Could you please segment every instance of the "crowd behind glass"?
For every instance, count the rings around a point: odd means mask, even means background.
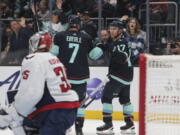
[[[77,14],[81,19],[81,31],[87,34],[92,37],[94,45],[103,44],[104,48],[104,53],[103,57],[96,61],[89,59],[89,64],[93,66],[104,66],[108,65],[109,57],[110,54],[108,49],[112,42],[109,32],[108,28],[108,24],[113,20],[107,18],[119,19],[122,23],[124,30],[123,37],[127,38],[129,46],[132,48],[132,62],[134,63],[134,67],[138,65],[138,58],[140,54],[147,51],[146,40],[146,34],[145,30],[141,27],[145,22],[142,16],[142,20],[138,20],[139,7],[142,3],[145,3],[145,0],[102,0],[102,17],[105,23],[104,22],[102,26],[100,31],[98,28],[98,21],[92,18],[98,18],[98,1],[96,0],[31,0],[0,0],[0,37],[1,41],[0,46],[0,65],[20,65],[24,56],[28,54],[29,39],[31,35],[39,30],[44,30],[48,31],[51,35],[55,35],[58,32],[63,31],[68,29],[67,17],[71,14]],[[160,6],[154,6],[150,7],[150,19],[151,23],[156,22],[162,22],[169,19],[173,15],[168,13],[168,9],[167,5]],[[176,37],[175,39],[171,39],[162,44],[162,49],[163,54],[180,54],[180,38]],[[178,3],[180,1],[172,0],[157,0],[160,1],[174,1]],[[150,0],[153,1],[158,1],[156,0]],[[164,33],[168,31],[165,30]]]

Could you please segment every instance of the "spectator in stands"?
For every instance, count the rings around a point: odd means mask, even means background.
[[[43,29],[49,30],[49,23],[48,21],[51,19],[51,22],[53,18],[53,22],[57,19],[54,19],[58,17],[51,17],[51,14],[48,6],[49,2],[46,0],[40,0],[38,4],[38,1],[33,1],[36,3],[31,2],[31,3],[30,7],[32,11],[34,16],[33,17],[33,23],[34,21],[33,26],[35,32],[36,32],[40,30],[45,30]],[[56,4],[56,8],[59,10],[60,10],[59,12],[61,12],[61,10],[61,9],[60,9],[58,9],[62,7],[62,2],[61,0],[57,0]],[[52,1],[52,5],[53,4],[56,2]],[[44,23],[44,24],[42,23],[47,21],[48,23]],[[60,14],[58,13],[56,13],[56,14]],[[54,13],[53,14],[54,16]]]
[[[167,14],[167,19],[169,23],[174,23],[175,21],[176,13],[176,5],[172,4],[168,4],[167,7],[168,5],[168,10],[169,12]],[[176,2],[178,7],[177,8],[180,8],[180,4],[179,6],[180,2],[179,0],[167,0],[170,2]]]
[[[2,45],[1,48],[0,52],[1,50],[0,63],[2,65],[6,65],[7,63],[6,62],[6,58],[9,50],[10,44],[9,39],[12,33],[12,30],[8,27],[6,28],[2,31],[1,44]]]
[[[78,15],[80,18],[82,22],[82,26],[81,31],[89,35],[94,40],[97,36],[97,26],[93,21],[93,19],[92,21],[90,15],[92,14],[88,11],[86,10],[84,11],[80,11],[78,14]]]
[[[48,6],[48,1],[46,0],[41,0],[39,4],[38,10],[37,13],[40,18],[44,20],[51,18],[50,17],[50,12]]]
[[[110,2],[110,0],[104,0],[104,2],[102,8],[102,15],[104,18],[109,17],[114,17],[115,9],[115,8]]]
[[[8,56],[8,63],[11,65],[17,65],[21,64],[23,58],[28,54],[29,46],[29,40],[30,36],[34,35],[33,34],[33,30],[32,32],[31,30],[27,28],[25,24],[24,23],[22,27],[22,22],[19,22],[15,20],[14,20],[10,22],[10,28],[11,28],[13,32],[11,36],[10,37],[10,46]]]
[[[6,18],[11,17],[13,12],[10,8],[9,3],[6,1],[2,1],[0,2],[1,16],[2,18]]]
[[[76,14],[77,13],[77,8],[81,8],[84,5],[83,0],[58,0],[56,1],[56,5],[58,9],[61,9],[64,13],[67,16],[71,14]],[[60,5],[61,8],[59,8],[59,5]],[[57,3],[59,3],[59,5]],[[62,4],[60,5],[60,3]],[[83,4],[82,3],[83,3]]]
[[[129,18],[127,25],[127,35],[128,43],[132,49],[132,53],[131,55],[132,59],[132,63],[136,66],[138,63],[138,61],[140,53],[143,53],[145,51],[146,41],[146,33],[143,31],[142,31],[139,23],[137,19],[135,18]]]
[[[12,17],[13,17],[13,12],[9,5],[9,3],[5,1],[1,1],[0,4],[0,18],[5,19]],[[8,23],[8,21],[4,20],[3,20],[2,22],[6,27]]]
[[[29,11],[30,0],[29,1],[27,0],[15,0],[14,5],[15,6],[14,9],[14,14],[17,18],[19,16],[23,16],[27,15],[28,11],[29,13],[28,9]]]
[[[91,11],[94,10],[94,5],[96,5],[97,1],[98,0],[56,0],[56,2],[62,2],[62,8],[61,8],[63,12],[66,16],[68,16],[72,14],[78,14],[76,13],[83,10],[87,10],[90,9]]]
[[[101,46],[101,49],[103,49],[103,56],[97,60],[95,61],[90,59],[89,61],[91,65],[96,65],[107,66],[109,64],[110,52],[110,46],[112,42],[112,38],[110,37],[110,33],[108,29],[102,29],[100,32],[100,39],[97,39],[94,44],[94,45],[98,47],[99,46]]]
[[[126,32],[127,26],[126,28],[129,18],[129,16],[125,15],[120,18],[120,22],[123,28],[123,32],[125,36],[127,35]]]
[[[50,33],[52,34],[50,35],[54,35],[58,32],[64,31],[68,28],[68,24],[67,24],[65,15],[58,10],[54,10],[52,14],[51,19],[50,21],[45,21],[41,22],[43,23],[43,28],[42,26],[43,31],[45,30],[49,32]]]
[[[180,54],[180,37],[177,37],[175,40],[175,42],[171,42],[167,43],[167,45],[165,49],[165,54],[169,54],[167,55],[174,54]]]
[[[132,14],[134,14],[135,6],[132,2],[132,0],[117,0],[117,3],[115,9],[116,7],[115,12],[115,16],[118,17],[122,17],[123,15],[127,15],[131,17],[131,16],[135,16]]]
[[[160,23],[166,21],[167,17],[167,7],[168,9],[167,4],[152,4],[150,12],[150,19],[151,23]],[[150,2],[166,2],[169,0],[150,0]]]
[[[146,0],[131,0],[131,6],[132,4],[134,8],[134,12],[138,12],[137,13],[134,13],[138,15],[139,11],[138,11],[141,5],[142,4],[146,3]]]
[[[111,39],[109,31],[106,29],[102,29],[100,33],[100,38],[101,42],[105,45],[104,46],[108,47],[106,46],[112,42],[112,39]]]
[[[160,23],[164,22],[167,18],[167,12],[168,8],[167,4],[150,4],[150,23]],[[146,23],[146,0],[132,0],[135,1],[140,1],[137,3],[141,3],[138,5],[140,5],[141,17],[141,23],[144,24]],[[166,2],[170,0],[168,0],[148,0],[151,2]]]
[[[32,15],[34,16],[31,16],[33,19],[32,25],[34,33],[35,32],[37,32],[41,30],[42,25],[42,21],[44,21],[49,20],[51,15],[50,11],[48,7],[48,1],[46,0],[40,0],[39,4],[38,1],[32,1],[30,4],[30,8],[32,12]]]
[[[104,58],[104,64],[106,64],[106,66],[109,62],[110,54],[110,46],[112,42],[112,37],[111,39],[109,30],[105,29],[102,29],[100,32],[100,38],[102,45],[104,49],[103,51],[104,53],[103,60]]]

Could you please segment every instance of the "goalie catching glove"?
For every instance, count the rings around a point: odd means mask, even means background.
[[[0,112],[0,128],[4,129],[4,128],[8,127],[12,128],[16,128],[22,126],[23,121],[23,117],[21,116],[17,113],[16,109],[13,104],[10,105],[5,108],[2,108]]]

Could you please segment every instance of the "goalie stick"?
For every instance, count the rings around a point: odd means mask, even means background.
[[[87,107],[95,100],[96,96],[102,92],[104,88],[104,85],[110,80],[106,78],[106,79],[103,80],[94,91],[89,94],[88,97],[85,98],[81,103],[81,107],[86,108]]]

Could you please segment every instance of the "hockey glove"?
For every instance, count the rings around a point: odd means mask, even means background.
[[[0,129],[4,129],[9,126],[10,123],[9,122],[11,118],[10,117],[5,111],[6,110],[2,109],[0,111]]]
[[[8,107],[2,109],[2,112],[4,113],[0,114],[0,128],[5,128],[9,126],[10,128],[14,128],[18,127],[22,125],[23,117],[18,114],[14,106],[13,105],[12,103],[11,105],[7,106]]]

